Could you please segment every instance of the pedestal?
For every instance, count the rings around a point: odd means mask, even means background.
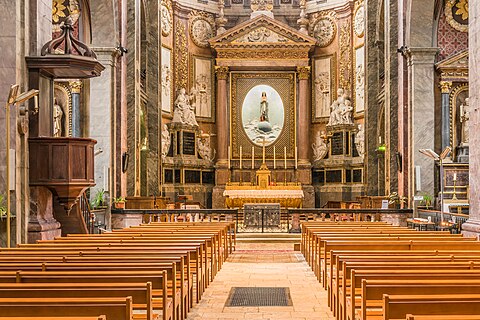
[[[28,243],[36,243],[37,240],[52,240],[56,237],[60,237],[61,235],[60,223],[53,217],[53,200],[52,193],[45,187],[31,187],[30,190],[31,197],[30,204],[30,211],[28,227]]]
[[[469,147],[468,145],[464,145],[456,148],[457,152],[457,162],[462,163],[469,163]]]

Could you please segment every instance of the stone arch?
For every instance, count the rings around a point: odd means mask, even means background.
[[[91,44],[95,47],[116,47],[119,45],[118,34],[119,19],[118,8],[118,2],[114,0],[90,1],[85,0],[85,3],[89,4],[88,6],[91,18],[90,28],[91,36]]]
[[[436,5],[437,0],[407,0],[406,7],[406,30],[405,45],[408,47],[432,47],[435,45],[436,21]]]

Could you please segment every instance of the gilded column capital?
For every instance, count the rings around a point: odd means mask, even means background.
[[[215,70],[217,77],[217,79],[222,80],[227,80],[229,72],[229,67],[223,66],[215,66]]]
[[[441,93],[444,93],[449,94],[451,91],[452,86],[452,82],[450,81],[440,81],[439,86],[441,89]]]
[[[307,80],[309,79],[311,67],[309,66],[304,66],[302,67],[297,67],[297,71],[299,79],[302,80]]]
[[[69,85],[72,93],[76,93],[79,94],[81,92],[82,84],[83,86],[82,81],[77,80],[73,81],[69,81]]]

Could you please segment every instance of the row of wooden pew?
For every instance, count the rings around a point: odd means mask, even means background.
[[[337,320],[428,320],[463,320],[480,319],[480,242],[472,238],[467,238],[441,231],[423,232],[379,222],[304,222],[302,228],[301,251],[317,277],[327,292],[329,305]]]
[[[199,302],[205,289],[213,279],[227,258],[235,249],[236,236],[234,222],[218,222],[214,223],[152,223],[101,234],[77,234],[32,244],[24,244],[14,248],[0,250],[0,319],[18,319],[89,320],[95,319],[116,320],[184,320],[193,304]]]

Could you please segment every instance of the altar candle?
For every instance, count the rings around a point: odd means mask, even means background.
[[[286,147],[284,147],[284,168],[286,171],[287,167],[287,154]]]
[[[240,164],[239,165],[241,171],[242,168],[242,146],[240,146]]]
[[[298,147],[295,147],[295,169],[297,169],[298,165],[297,152],[298,154]]]
[[[262,163],[265,163],[265,138],[263,141],[263,147],[262,154],[263,152],[262,159]]]
[[[457,179],[457,175],[456,171],[453,175],[453,181],[456,181]]]
[[[230,155],[231,151],[230,146],[228,146],[228,151],[227,149],[228,157],[228,169],[230,169],[231,165],[231,153]]]
[[[251,168],[254,169],[254,158],[255,160],[254,153],[254,146],[252,146],[252,150],[251,154],[252,154],[251,164]]]
[[[275,170],[276,168],[276,149],[274,145],[273,147],[273,166]]]

